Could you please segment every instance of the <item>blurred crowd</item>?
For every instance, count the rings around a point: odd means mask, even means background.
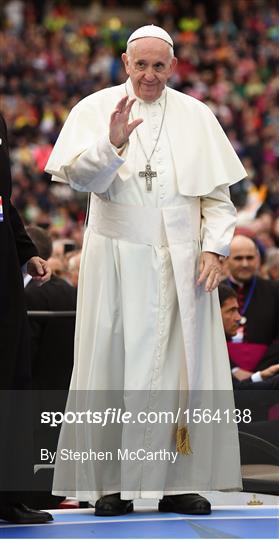
[[[80,2],[78,10],[75,3],[48,1],[39,2],[11,0],[0,5],[0,51],[1,61],[0,84],[0,105],[8,124],[10,140],[13,180],[13,200],[26,224],[36,224],[48,229],[54,241],[53,265],[58,273],[68,272],[68,259],[72,249],[76,254],[81,247],[86,209],[86,196],[74,193],[65,185],[51,184],[44,167],[58,134],[69,111],[81,98],[106,86],[122,83],[126,78],[120,59],[128,36],[136,26],[121,20],[119,6],[140,9],[140,18],[136,25],[152,23],[162,25],[174,38],[176,55],[179,61],[177,70],[170,82],[171,86],[207,103],[217,116],[248,172],[248,179],[236,185],[231,193],[238,210],[238,230],[256,239],[262,255],[262,273],[267,277],[279,278],[270,273],[270,266],[279,268],[279,65],[279,9],[277,1],[267,0],[193,1],[148,0],[144,3],[130,2]]]

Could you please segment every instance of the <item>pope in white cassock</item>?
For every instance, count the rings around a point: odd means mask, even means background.
[[[176,65],[171,37],[161,28],[152,25],[140,28],[131,35],[122,58],[129,77],[125,84],[99,91],[80,101],[71,111],[59,136],[46,168],[56,181],[67,182],[76,190],[91,193],[89,218],[84,240],[79,282],[74,365],[67,410],[92,407],[97,391],[102,391],[103,405],[111,392],[120,390],[125,410],[132,412],[158,413],[164,408],[180,411],[174,423],[165,425],[150,423],[132,425],[125,422],[113,437],[118,453],[116,457],[109,453],[100,470],[100,457],[93,449],[105,448],[105,431],[91,424],[63,424],[57,452],[53,492],[94,502],[97,515],[124,514],[133,510],[133,498],[158,498],[160,512],[210,513],[210,503],[195,491],[241,489],[239,450],[236,424],[225,417],[217,397],[224,391],[227,411],[234,407],[231,389],[231,378],[217,292],[222,256],[227,256],[235,225],[236,213],[229,196],[229,186],[245,177],[246,173],[216,118],[206,105],[195,99],[165,86]],[[66,448],[77,450],[91,449],[94,456],[86,461],[61,459],[61,451]],[[219,408],[219,421],[191,423],[191,414],[185,415],[184,410],[193,411],[193,406],[213,416]],[[111,439],[106,448],[112,448]],[[78,398],[75,391],[82,391]]]

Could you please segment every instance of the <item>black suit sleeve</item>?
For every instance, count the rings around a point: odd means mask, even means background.
[[[261,371],[267,368],[272,365],[279,363],[279,341],[276,340],[269,346],[267,351],[257,366],[257,369]]]
[[[8,137],[6,124],[4,119],[0,112],[0,136],[2,140],[1,149],[1,194],[3,197],[4,205],[6,200],[8,211],[8,226],[11,228],[15,242],[16,249],[19,261],[21,266],[29,260],[33,256],[37,255],[37,250],[33,243],[27,234],[20,217],[17,211],[10,201],[11,193],[11,175],[8,142]]]
[[[236,377],[232,377],[233,385],[234,390],[243,390],[241,389],[247,390],[252,389],[256,391],[257,390],[279,390],[279,374],[277,374],[270,377],[261,381],[259,381],[253,382],[251,378],[246,379],[239,381]]]
[[[21,266],[25,263],[32,257],[38,255],[37,249],[26,232],[24,226],[18,213],[14,206],[10,202],[10,219],[13,232],[15,240],[17,252]]]
[[[250,389],[253,388],[256,383],[253,382],[251,378],[249,378],[239,381],[232,373],[232,378],[233,386],[234,390],[246,389]]]

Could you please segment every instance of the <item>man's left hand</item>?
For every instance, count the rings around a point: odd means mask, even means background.
[[[32,276],[33,279],[38,282],[42,284],[46,282],[50,279],[51,275],[51,271],[48,265],[47,261],[37,256],[33,256],[27,263],[27,273]]]
[[[205,282],[205,292],[212,292],[219,284],[221,277],[221,263],[219,259],[219,255],[215,253],[209,252],[202,252],[201,255],[199,265],[199,276],[197,281],[197,285],[200,285]]]

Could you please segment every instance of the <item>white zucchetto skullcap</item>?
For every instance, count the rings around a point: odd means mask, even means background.
[[[162,28],[154,25],[148,25],[141,27],[134,31],[130,36],[127,42],[127,45],[133,41],[142,38],[148,37],[152,37],[160,39],[166,42],[171,46],[173,47],[173,41],[169,34]]]

